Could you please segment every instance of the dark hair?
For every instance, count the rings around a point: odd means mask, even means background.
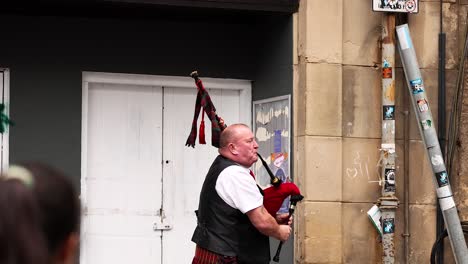
[[[19,179],[10,179],[0,178],[0,263],[5,264],[45,264],[48,260],[48,252],[41,226],[39,206],[30,187],[26,185]]]
[[[80,220],[80,206],[77,194],[69,178],[59,171],[47,165],[36,162],[29,162],[19,164],[32,174],[34,180],[32,188],[40,209],[42,228],[46,238],[49,252],[53,255],[62,243],[73,233],[79,232]]]

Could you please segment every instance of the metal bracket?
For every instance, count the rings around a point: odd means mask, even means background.
[[[394,209],[398,207],[399,203],[399,201],[397,197],[393,196],[389,196],[385,197],[380,197],[378,201],[378,206],[379,204],[380,209]]]
[[[170,230],[174,227],[170,224],[166,223],[155,222],[153,225],[153,231],[166,230]]]

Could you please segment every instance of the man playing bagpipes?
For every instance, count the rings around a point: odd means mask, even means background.
[[[286,241],[291,233],[291,214],[276,214],[284,199],[292,193],[288,192],[290,185],[286,184],[274,187],[281,191],[265,190],[272,199],[268,202],[264,201],[263,192],[258,186],[252,173],[249,168],[258,160],[258,145],[250,128],[243,124],[236,124],[226,127],[223,120],[216,115],[216,111],[209,96],[195,72],[191,74],[195,79],[198,90],[194,120],[191,133],[186,144],[193,147],[195,143],[198,113],[203,106],[202,114],[206,113],[212,123],[212,145],[219,147],[219,155],[214,161],[207,174],[201,191],[199,205],[197,212],[197,226],[191,240],[197,244],[192,264],[220,264],[224,263],[237,264],[265,264],[270,262],[269,235],[281,241]],[[299,195],[299,190],[289,182],[295,187],[294,191]],[[268,210],[264,205],[268,205]]]
[[[192,263],[196,264],[215,263],[270,263],[269,235],[281,241],[287,240],[292,228],[288,225],[280,225],[268,212],[263,205],[263,197],[253,177],[250,173],[249,167],[258,160],[257,153],[258,146],[250,129],[242,124],[236,124],[228,127],[221,133],[219,155],[213,163],[207,175],[200,194],[200,201],[197,215],[198,223],[191,241],[197,244],[196,254]],[[287,222],[287,219],[279,219],[281,223]]]

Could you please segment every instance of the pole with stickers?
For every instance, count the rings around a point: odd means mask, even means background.
[[[379,163],[381,167],[381,197],[377,200],[378,208],[374,206],[368,213],[372,222],[376,215],[380,216],[379,223],[374,225],[379,226],[379,232],[382,237],[382,263],[387,264],[391,264],[395,263],[395,226],[396,222],[395,217],[399,202],[396,196],[396,157],[395,134],[395,117],[396,113],[395,102],[395,44],[396,38],[395,33],[396,13],[418,13],[418,5],[417,1],[411,0],[373,0],[373,11],[383,12],[382,21],[381,55],[382,63],[381,68],[382,108],[382,138]]]
[[[381,167],[381,196],[378,201],[379,207],[381,211],[382,239],[383,254],[382,257],[382,263],[391,264],[395,263],[395,245],[394,241],[395,233],[395,216],[399,201],[395,194],[396,192],[396,175],[395,164],[396,160],[395,133],[395,73],[394,69],[395,57],[395,13],[384,13],[382,20],[382,102],[382,138],[380,155]]]
[[[434,176],[433,181],[436,188],[436,193],[446,226],[456,263],[468,263],[468,250],[450,185],[436,130],[433,124],[433,119],[419,67],[407,23],[396,27],[398,42],[398,47],[411,99],[419,129]]]

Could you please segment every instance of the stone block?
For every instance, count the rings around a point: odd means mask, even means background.
[[[375,138],[381,137],[382,125],[382,88],[380,75],[378,70],[369,67],[351,66],[343,66],[343,127],[342,125],[343,136],[350,137]]]
[[[343,136],[350,137],[382,138],[382,87],[380,75],[380,70],[374,70],[374,68],[353,66],[343,66],[343,124],[342,128]],[[403,139],[404,135],[405,116],[405,112],[412,108],[409,100],[406,106],[404,101],[408,99],[409,94],[404,73],[400,67],[395,70],[395,94],[395,139]],[[415,130],[415,136],[419,136],[419,132]],[[414,115],[412,120],[410,121],[416,122]]]
[[[343,202],[376,202],[381,195],[381,187],[379,184],[379,169],[376,167],[380,156],[380,150],[381,139],[375,139],[343,138],[343,178],[342,182],[343,186]]]
[[[382,20],[383,14],[382,12],[373,12],[371,7],[368,1],[354,0],[343,1],[343,64],[356,65],[368,65],[366,66],[380,65],[381,59],[379,41],[381,37]]]
[[[410,228],[409,251],[410,258],[409,263],[430,263],[430,257],[432,246],[436,239],[436,209],[435,205],[410,205],[409,209],[410,217]]]
[[[380,71],[370,67],[348,66],[343,66],[343,125],[342,130],[344,136],[349,137],[378,138],[382,138],[382,122],[383,118],[382,109],[382,81]],[[408,91],[401,89],[406,87],[402,81],[404,78],[402,69],[397,69],[396,74],[394,99],[396,108],[395,117],[395,138],[402,138],[403,133],[404,115],[401,109],[403,97]]]
[[[298,135],[338,136],[341,136],[342,110],[342,66],[337,64],[322,64],[308,63],[299,65],[299,86],[297,98],[298,102],[298,108],[302,110],[297,113],[298,117]]]
[[[440,4],[437,2],[420,2],[419,11],[418,15],[410,15],[408,18],[408,23],[412,40],[416,51],[420,68],[425,68],[438,69],[438,35],[440,31],[439,19],[435,19],[440,16]],[[457,5],[449,3],[443,3],[444,31],[446,34],[447,43],[446,56],[446,68],[451,69],[456,67],[458,55],[458,44],[457,40],[458,32],[458,24]]]
[[[410,143],[409,150],[410,154],[409,159],[409,200],[411,204],[436,205],[436,198],[433,172],[427,156],[426,150],[422,142],[422,141],[411,140]]]
[[[342,36],[343,0],[330,0],[326,1],[316,0],[309,0],[307,1],[301,1],[298,13],[298,55],[303,58],[306,62],[335,63],[342,63]]]
[[[341,201],[342,197],[342,186],[341,182],[342,164],[342,139],[335,137],[328,138],[326,137],[317,137],[305,136],[298,138],[298,151],[295,159],[298,166],[297,174],[298,178],[298,186],[307,200],[316,201]]]
[[[467,24],[468,4],[468,0],[461,0],[462,4],[464,2],[466,3],[462,5],[459,5],[458,14],[458,29],[459,27],[458,34],[458,46],[455,47],[460,51],[460,55],[464,47],[465,43]],[[457,61],[457,65],[458,67],[458,63]]]
[[[339,202],[310,202],[306,201],[299,204],[298,209],[298,214],[296,225],[296,244],[295,263],[324,263],[335,264],[342,263],[342,243],[343,239],[342,234],[342,204]]]
[[[367,216],[367,211],[374,205],[371,203],[344,203],[343,206],[343,263],[356,264],[370,264],[381,263],[382,248],[379,234]]]

